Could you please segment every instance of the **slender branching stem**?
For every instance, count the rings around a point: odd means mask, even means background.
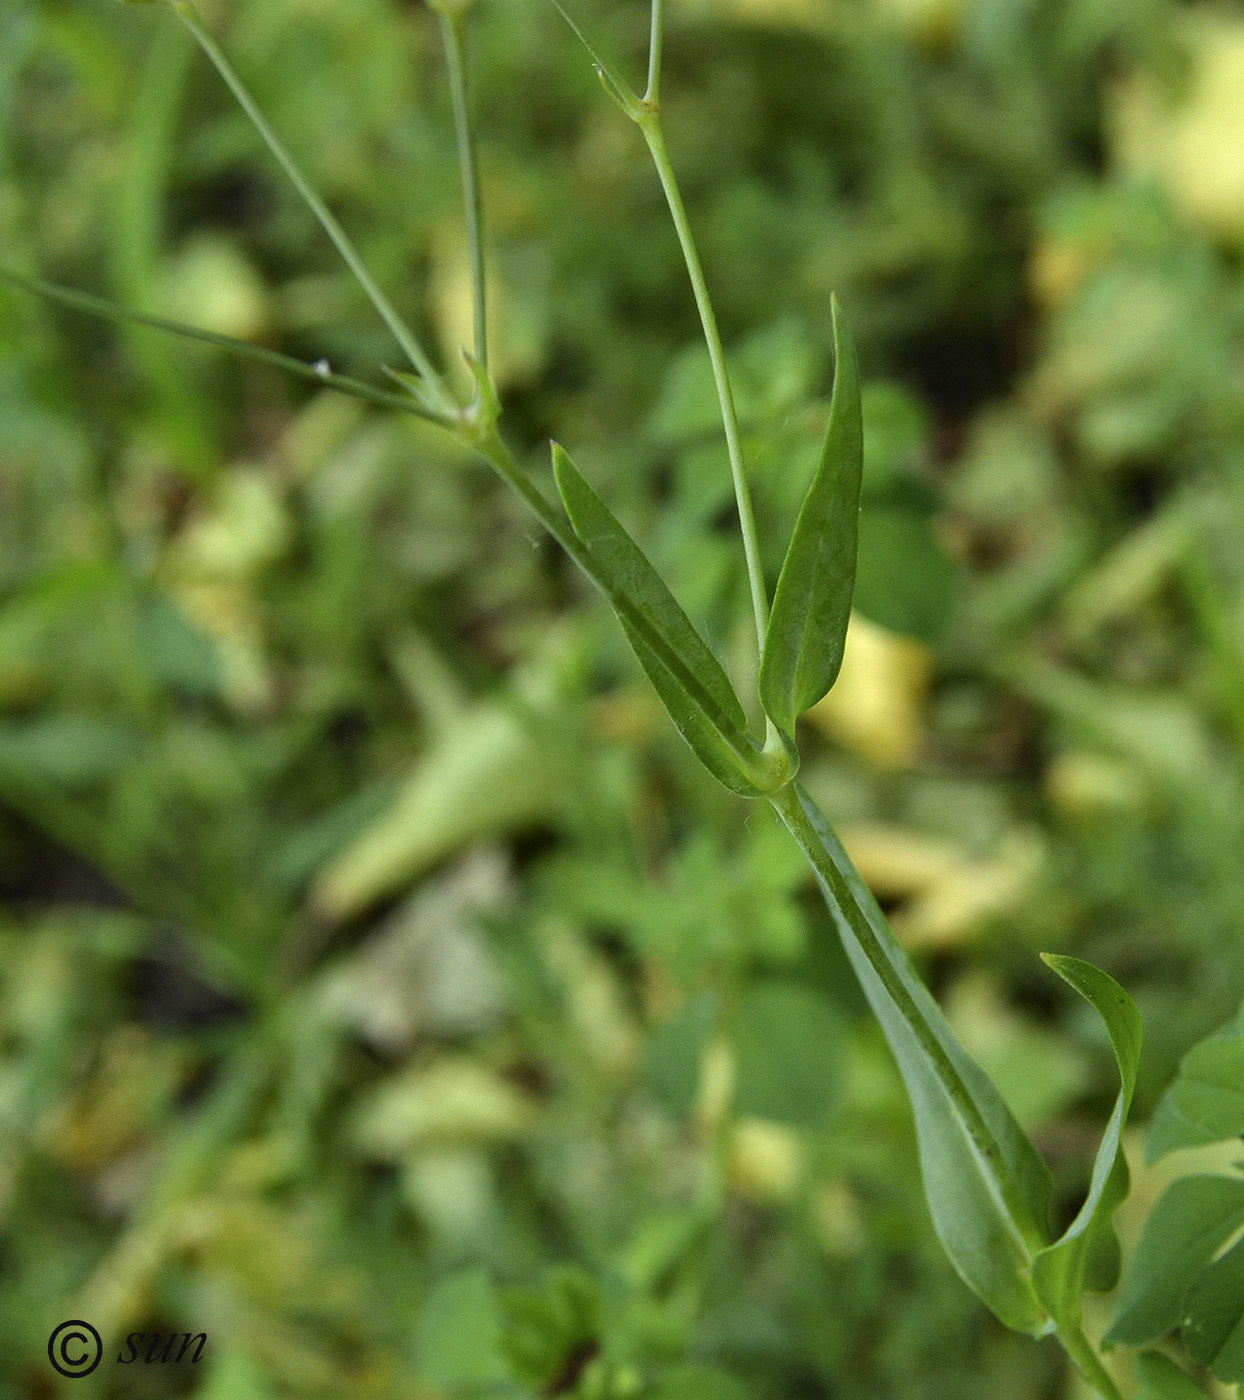
[[[664,0],[652,0],[647,90],[637,120],[655,164],[677,234],[692,287],[708,350],[724,427],[755,617],[758,650],[763,650],[768,620],[768,602],[751,499],[747,481],[735,406],[719,330],[696,246],[664,139],[660,121],[659,92],[663,48]],[[777,736],[770,723],[768,737],[772,742]]]
[[[684,206],[666,148],[657,112],[649,109],[638,121],[658,172],[682,250],[703,329],[719,400],[743,541],[759,647],[763,648],[768,620],[768,604],[750,491],[747,483],[736,411],[717,322]]]
[[[472,284],[474,329],[474,357],[483,370],[488,370],[486,282],[483,240],[483,207],[469,106],[464,55],[465,9],[455,5],[437,6],[447,67],[464,203],[465,227]]]
[[[204,26],[191,0],[170,0],[170,7],[181,19],[219,73],[300,195],[317,219],[414,367],[426,382],[433,395],[447,411],[453,408],[452,401],[432,363],[413,332],[400,316],[370,275],[349,237],[304,176],[257,106],[229,61]]]
[[[388,392],[354,379],[333,373],[325,364],[314,365],[225,336],[129,310],[94,296],[0,268],[0,283],[8,283],[69,306],[116,321],[149,327],[213,346],[239,356],[272,365],[354,397],[431,421],[450,432],[462,445],[481,454],[522,499],[557,542],[605,594],[625,619],[639,630],[664,663],[695,695],[699,686],[678,655],[669,649],[660,633],[652,633],[647,615],[612,585],[589,548],[579,538],[562,512],[548,499],[515,458],[496,428],[495,402],[490,404],[486,375],[479,378],[481,393],[475,407],[442,414],[428,408],[411,395]],[[747,736],[722,735],[740,760],[740,770],[762,791],[771,791],[786,779],[788,769],[781,754],[763,751]]]
[[[87,293],[0,268],[0,280],[71,308],[114,321],[145,327],[199,342],[236,356],[268,365],[379,406],[396,409],[445,426],[452,421],[450,415],[439,415],[423,407],[409,395],[387,391],[351,377],[335,373],[324,363],[313,365],[276,351],[181,323],[131,310]]]
[[[659,103],[659,92],[662,58],[664,19],[664,0],[652,0],[649,58],[647,86],[642,102],[656,109]]]
[[[595,561],[561,514],[518,463],[509,447],[494,426],[489,428],[471,441],[470,446],[490,463],[507,484],[519,495],[553,538],[590,577],[596,578]]]
[[[719,330],[687,215],[664,141],[660,120],[659,92],[663,42],[664,0],[652,0],[648,85],[645,97],[639,99],[573,16],[565,10],[560,0],[552,0],[594,59],[597,71],[612,99],[640,127],[656,167],[684,257],[708,349],[723,422],[744,549],[756,627],[758,651],[762,653],[768,624],[768,602],[751,499],[747,480],[735,406]],[[788,757],[783,740],[771,720],[766,718],[765,751],[776,768],[787,763]]]

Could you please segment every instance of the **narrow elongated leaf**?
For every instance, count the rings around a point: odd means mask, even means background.
[[[1244,1178],[1204,1175],[1181,1177],[1172,1183],[1150,1213],[1122,1288],[1116,1315],[1105,1338],[1106,1344],[1126,1343],[1135,1345],[1160,1339],[1180,1325],[1185,1314],[1184,1303],[1188,1290],[1222,1245],[1244,1222]]]
[[[829,421],[820,463],[802,505],[779,578],[765,640],[759,680],[761,699],[767,714],[786,734],[792,734],[798,715],[821,699],[833,685],[841,666],[856,571],[863,450],[859,373],[854,349],[835,299],[832,306],[835,353],[835,374]]]
[[[1033,1280],[1038,1296],[1060,1327],[1079,1327],[1087,1264],[1095,1241],[1109,1226],[1112,1215],[1129,1190],[1129,1174],[1120,1139],[1134,1090],[1142,1039],[1141,1017],[1129,995],[1111,976],[1082,960],[1060,955],[1042,954],[1044,962],[1096,1008],[1107,1028],[1123,1082],[1094,1163],[1089,1192],[1080,1211],[1059,1240],[1040,1252],[1033,1261]]]
[[[648,617],[655,631],[667,640],[673,654],[683,660],[699,691],[697,698],[712,722],[725,729],[742,730],[747,726],[744,711],[719,661],[706,644],[653,566],[558,443],[552,445],[553,463],[558,489],[575,531],[603,569],[611,585]]]
[[[740,733],[735,742],[728,741],[684,685],[682,676],[670,667],[623,612],[618,611],[618,617],[628,641],[675,725],[706,768],[726,787],[742,796],[761,796],[764,790],[749,778],[739,756],[739,748],[751,742]]]
[[[1183,1338],[1189,1353],[1197,1362],[1210,1368],[1218,1379],[1228,1384],[1244,1381],[1244,1240],[1240,1240],[1205,1270],[1190,1289],[1186,1300]]]
[[[559,445],[553,444],[553,462],[557,486],[576,534],[592,555],[601,581],[637,657],[681,733],[708,769],[729,788],[745,795],[757,795],[762,790],[749,780],[739,754],[747,751],[746,719],[740,703],[724,671],[658,573]]]
[[[812,863],[845,950],[896,1059],[914,1112],[925,1190],[936,1231],[959,1275],[1002,1321],[1014,1329],[1039,1336],[1049,1330],[1049,1320],[1028,1279],[1031,1255],[1049,1239],[1044,1226],[1050,1193],[1050,1172],[987,1076],[959,1044],[935,1000],[920,981],[872,895],[854,869],[827,821],[798,783],[794,790],[803,817],[774,804]],[[835,880],[846,886],[846,897],[857,907],[891,970],[885,976],[875,968],[833,886]],[[983,1142],[964,1117],[962,1098],[969,1099],[985,1130]],[[927,1046],[936,1045],[937,1061]]]
[[[1194,1046],[1182,1060],[1179,1074],[1158,1105],[1147,1140],[1146,1155],[1150,1162],[1176,1148],[1205,1145],[1244,1134],[1244,1012],[1218,1033]]]
[[[1204,1393],[1196,1383],[1170,1359],[1158,1352],[1150,1351],[1137,1356],[1135,1365],[1139,1387],[1133,1400],[1204,1400]]]

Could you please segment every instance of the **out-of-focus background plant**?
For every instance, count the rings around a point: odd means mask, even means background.
[[[1058,1353],[1002,1331],[954,1276],[929,1227],[902,1088],[797,851],[766,810],[733,799],[703,774],[647,688],[610,615],[483,466],[430,428],[259,368],[0,291],[0,1383],[6,1394],[449,1400],[540,1394],[702,1400],[1076,1396]],[[1143,1125],[1189,1047],[1237,1011],[1244,973],[1244,8],[1149,0],[683,0],[668,17],[664,118],[734,368],[767,565],[774,575],[825,429],[832,289],[850,314],[865,375],[866,478],[856,610],[839,685],[806,720],[804,776],[953,1020],[1052,1163],[1065,1216],[1074,1213],[1118,1077],[1103,1030],[1040,966],[1040,947],[1089,957],[1129,987],[1147,1027],[1134,1119]],[[676,241],[646,154],[551,7],[479,3],[471,52],[496,314],[493,358],[511,438],[540,462],[554,433],[602,487],[742,682],[750,623],[713,387]],[[157,14],[94,0],[0,0],[0,262],[361,375],[396,355],[363,298],[187,36]],[[451,355],[471,338],[470,280],[436,18],[418,4],[253,0],[209,8],[206,18],[401,310]],[[114,1367],[63,1384],[46,1363],[47,1332],[74,1315],[103,1333],[207,1331],[203,1365]],[[1230,1143],[1148,1167],[1130,1136],[1137,1189],[1119,1219],[1126,1252],[1172,1173],[1234,1161]],[[641,61],[646,6],[581,6],[614,55]]]

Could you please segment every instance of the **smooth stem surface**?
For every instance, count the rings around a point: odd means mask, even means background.
[[[1002,1171],[1002,1151],[942,1044],[896,970],[891,955],[906,957],[895,941],[892,950],[884,945],[850,887],[834,853],[829,849],[804,810],[802,794],[792,782],[769,796],[770,802],[812,866],[889,997],[914,1035],[978,1152],[999,1169],[993,1176],[1014,1227],[1022,1231],[1030,1219],[1030,1212],[1008,1172]],[[1033,1222],[1021,1241],[1029,1253],[1044,1245]]]
[[[474,358],[486,372],[488,365],[486,287],[483,241],[483,208],[468,101],[464,52],[465,12],[457,8],[443,8],[438,11],[447,67],[463,194],[465,225],[472,284],[474,327]]]
[[[597,579],[595,561],[569,525],[517,462],[509,448],[494,427],[470,441],[469,445],[489,462],[503,479],[524,501],[555,540],[590,577]]]
[[[1122,1393],[1106,1370],[1099,1356],[1080,1328],[1073,1331],[1057,1331],[1059,1341],[1083,1378],[1104,1400],[1124,1400]]]
[[[655,110],[649,110],[637,120],[656,166],[677,233],[692,286],[710,358],[722,416],[744,546],[758,641],[758,651],[763,649],[768,619],[768,604],[750,493],[747,483],[736,413],[721,340],[703,272]],[[659,18],[659,6],[654,9],[654,20]]]
[[[0,281],[78,310],[116,322],[137,325],[205,344],[233,355],[268,365],[334,389],[349,396],[410,414],[445,427],[449,420],[439,417],[416,403],[409,395],[387,391],[351,377],[337,374],[322,365],[317,366],[260,346],[156,316],[130,310],[98,297],[0,267]]]
[[[659,101],[659,88],[662,57],[664,19],[664,0],[652,0],[648,79],[643,101],[655,108]]]
[[[319,222],[414,367],[427,383],[446,411],[451,411],[454,406],[430,360],[409,328],[371,277],[346,233],[305,178],[254,102],[230,63],[203,25],[191,0],[173,0],[170,6],[186,26],[217,70],[272,153]]]

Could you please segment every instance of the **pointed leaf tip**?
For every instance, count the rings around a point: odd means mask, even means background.
[[[1090,1003],[1098,1012],[1106,1026],[1119,1066],[1123,1082],[1123,1089],[1129,1108],[1139,1061],[1143,1037],[1143,1027],[1140,1014],[1128,992],[1106,972],[1083,960],[1065,955],[1041,953],[1041,960]]]
[[[1134,1091],[1142,1041],[1140,1013],[1124,988],[1105,972],[1079,958],[1043,953],[1042,960],[1097,1010],[1109,1034],[1121,1075],[1121,1087],[1095,1159],[1088,1194],[1079,1212],[1058,1241],[1036,1254],[1031,1277],[1038,1296],[1059,1327],[1079,1327],[1089,1259],[1096,1245],[1107,1236],[1114,1211],[1127,1195],[1130,1181],[1127,1163],[1120,1141]]]
[[[855,350],[835,297],[831,299],[835,355],[834,379],[829,419],[821,459],[800,511],[779,578],[765,640],[759,679],[761,699],[767,714],[784,733],[792,734],[799,715],[822,698],[834,684],[841,666],[855,580],[863,458],[863,440],[859,372]]]

